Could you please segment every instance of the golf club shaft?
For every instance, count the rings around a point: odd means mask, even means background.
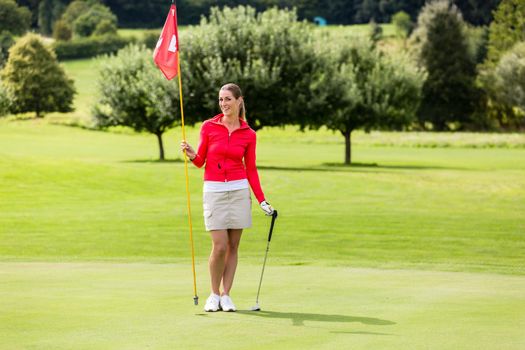
[[[264,273],[265,267],[266,262],[269,249],[270,241],[268,241],[264,260],[261,274],[259,283],[257,295],[256,300],[257,305],[258,303],[259,295],[261,286]]]
[[[275,210],[272,215],[272,219],[269,232],[268,241],[265,254],[262,270],[259,283],[257,295],[256,299],[256,303],[258,304],[258,300],[263,277],[267,258],[271,239],[272,237],[273,230],[275,221],[278,215],[277,211]]]

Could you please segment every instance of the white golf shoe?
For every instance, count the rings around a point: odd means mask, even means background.
[[[220,302],[221,298],[219,295],[213,293],[207,298],[206,303],[204,309],[204,311],[209,312],[215,312],[219,310],[220,306]]]
[[[220,298],[220,306],[223,311],[228,312],[235,312],[236,310],[236,308],[231,299],[229,296],[230,295],[222,295]]]

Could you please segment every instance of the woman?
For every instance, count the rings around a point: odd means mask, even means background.
[[[237,265],[238,249],[243,229],[251,227],[251,202],[250,187],[266,215],[273,215],[273,209],[265,199],[260,183],[256,166],[256,134],[246,123],[244,103],[241,90],[237,85],[231,83],[223,86],[219,92],[219,106],[222,113],[204,122],[201,127],[199,147],[197,152],[186,142],[181,142],[181,148],[192,163],[198,167],[205,165],[203,193],[203,205],[206,230],[210,232],[212,240],[212,249],[209,259],[209,267],[212,291],[203,310],[210,312],[221,310],[226,311],[237,311],[229,295],[232,286]],[[222,293],[220,290],[222,282]]]

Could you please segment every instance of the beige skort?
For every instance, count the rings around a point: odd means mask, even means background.
[[[242,229],[251,227],[252,223],[251,210],[251,196],[249,188],[239,190],[224,192],[203,192],[203,213],[205,222],[206,230]]]

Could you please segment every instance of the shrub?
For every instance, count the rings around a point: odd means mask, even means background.
[[[58,41],[54,43],[55,52],[59,60],[68,59],[85,58],[92,57],[103,54],[114,53],[136,40],[133,38],[127,38],[111,35],[106,35],[102,36],[97,36],[86,38],[79,38],[68,41]]]
[[[117,28],[116,23],[111,21],[107,19],[104,19],[98,23],[93,34],[93,35],[97,36],[108,35],[116,35],[117,33]]]
[[[71,27],[66,21],[61,19],[55,22],[53,30],[53,37],[55,40],[62,41],[68,41],[71,39],[72,35],[72,31]]]

